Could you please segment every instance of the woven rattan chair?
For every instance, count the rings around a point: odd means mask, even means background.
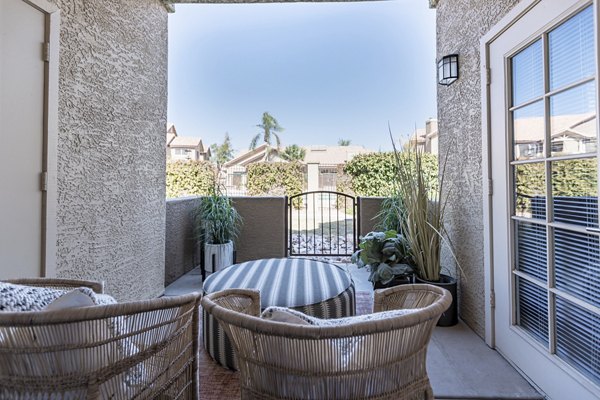
[[[199,295],[191,294],[186,296],[166,297],[144,301],[53,311],[25,312],[0,312],[0,399],[197,399],[199,394],[198,377],[198,317]],[[65,289],[88,286],[98,293],[102,293],[102,284],[74,280],[28,279],[10,281],[17,284]]]
[[[242,399],[434,399],[426,369],[426,351],[433,330],[440,316],[451,304],[451,294],[445,290],[431,285],[404,285],[375,291],[374,312],[397,309],[418,309],[413,312],[388,318],[356,322],[357,317],[350,318],[356,320],[340,326],[293,325],[259,318],[260,302],[258,291],[231,289],[204,296],[201,303],[218,321],[230,338],[238,358]]]

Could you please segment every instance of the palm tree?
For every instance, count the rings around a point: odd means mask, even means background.
[[[250,146],[251,151],[256,148],[261,135],[263,136],[263,141],[271,146],[272,135],[276,138],[277,149],[281,148],[280,147],[280,139],[277,133],[285,130],[279,124],[276,119],[267,112],[264,112],[262,116],[262,123],[256,126],[260,128],[264,131],[255,136],[252,140]]]

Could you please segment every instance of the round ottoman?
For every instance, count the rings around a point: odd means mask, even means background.
[[[214,273],[207,278],[203,286],[204,295],[230,288],[256,289],[260,291],[261,303],[261,311],[270,306],[287,307],[320,318],[338,318],[355,315],[355,287],[349,273],[337,265],[306,259],[283,258],[285,259],[263,259],[250,261],[234,265]],[[226,368],[237,369],[236,359],[229,339],[213,317],[203,309],[203,336],[204,346],[213,359]]]

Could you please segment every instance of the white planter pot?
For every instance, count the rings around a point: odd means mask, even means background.
[[[224,244],[205,244],[204,251],[204,264],[206,273],[212,273],[220,270],[233,264],[233,253],[234,249],[232,240]],[[215,260],[214,267],[213,264],[213,254]]]

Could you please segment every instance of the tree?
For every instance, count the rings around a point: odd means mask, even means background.
[[[225,163],[233,158],[233,150],[228,132],[226,132],[223,143],[221,145],[213,144],[210,147],[212,155],[211,159],[217,166],[219,168]]]
[[[300,161],[304,160],[305,155],[307,151],[303,148],[302,148],[295,144],[292,145],[288,146],[287,146],[280,155],[283,159],[291,162],[294,161]]]
[[[275,137],[276,141],[277,149],[281,148],[280,147],[280,139],[277,133],[281,132],[285,129],[281,127],[276,119],[267,112],[264,112],[262,116],[262,123],[256,126],[260,128],[264,131],[255,136],[252,140],[250,146],[251,150],[256,148],[259,140],[262,134],[264,143],[271,145],[272,137]]]
[[[338,145],[341,146],[349,146],[351,144],[351,140],[347,139],[339,139],[338,141]]]

